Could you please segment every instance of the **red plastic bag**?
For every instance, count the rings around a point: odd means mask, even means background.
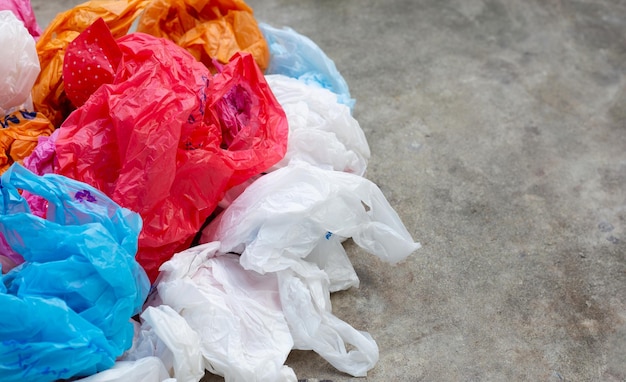
[[[117,44],[122,55],[118,64],[110,63],[115,73],[108,83],[101,83],[101,76],[67,77],[67,89],[84,85],[83,81],[96,84],[91,95],[88,86],[83,86],[77,94],[86,101],[63,122],[56,143],[56,151],[59,167],[57,172],[95,186],[121,205],[137,212],[143,217],[144,225],[139,240],[137,259],[154,282],[160,265],[175,253],[188,247],[197,231],[212,212],[228,188],[266,170],[281,159],[285,152],[288,130],[286,117],[251,55],[236,55],[222,72],[212,77],[207,68],[173,42],[137,32],[118,39]],[[89,67],[101,65],[104,54],[84,54],[84,47],[110,43],[110,34],[103,22],[96,22],[68,48],[66,57],[79,57],[72,69],[90,73]]]
[[[56,16],[44,31],[36,45],[41,67],[41,71],[36,81],[32,92],[33,102],[36,110],[44,114],[57,128],[74,108],[65,95],[65,90],[62,76],[63,60],[67,46],[83,31],[87,29],[93,22],[100,18],[104,19],[114,36],[120,37],[126,34],[134,21],[139,15],[149,0],[96,0],[86,2]]]

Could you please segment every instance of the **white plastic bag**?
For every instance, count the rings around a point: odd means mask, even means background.
[[[278,101],[286,113],[289,125],[289,134],[287,151],[284,157],[273,169],[286,166],[291,160],[301,160],[318,167],[333,170],[348,172],[363,176],[371,153],[365,136],[357,120],[352,117],[348,106],[338,103],[337,95],[326,89],[307,84],[302,81],[282,75],[267,75],[266,79]]]
[[[313,349],[338,369],[355,376],[363,376],[378,361],[378,349],[374,340],[368,333],[358,331],[331,314],[330,292],[357,285],[358,279],[340,242],[351,236],[358,245],[387,262],[397,263],[420,247],[411,237],[398,216],[375,184],[357,175],[321,169],[299,161],[279,169],[256,180],[203,231],[201,242],[221,241],[219,251],[241,253],[240,263],[244,268],[261,274],[276,273],[282,306],[296,349]]]
[[[35,45],[35,41],[23,24],[10,10],[0,11],[0,48],[3,54],[3,58],[0,62],[0,115],[3,116],[21,108],[32,110],[32,103],[30,95],[33,85],[40,71],[40,65]]]
[[[204,375],[204,363],[200,351],[199,338],[197,334],[178,313],[168,306],[162,305],[155,307],[149,306],[141,313],[142,325],[135,324],[135,334],[132,347],[126,351],[116,365],[119,369],[118,378],[109,377],[106,382],[121,382],[133,380],[134,372],[128,365],[147,359],[157,358],[166,374],[167,379],[173,376],[172,380],[182,382],[199,381]],[[145,379],[145,382],[158,382],[162,379]],[[121,363],[127,367],[118,366]],[[124,371],[131,374],[123,374]],[[157,378],[156,374],[151,378]],[[158,378],[162,378],[160,373]]]
[[[200,340],[197,333],[187,324],[186,320],[170,307],[165,305],[154,307],[148,307],[142,312],[141,317],[147,325],[148,330],[154,330],[156,335],[166,346],[171,353],[172,361],[173,376],[180,382],[193,381],[199,381],[204,375],[204,365],[200,349]]]
[[[283,365],[294,344],[281,308],[277,280],[274,274],[262,275],[243,269],[239,264],[239,255],[218,253],[219,243],[210,243],[191,248],[175,255],[160,267],[161,273],[157,283],[158,296],[156,300],[175,309],[199,335],[201,349],[206,369],[215,374],[224,376],[227,382],[252,382],[257,381],[296,382],[296,376],[292,369]]]
[[[297,272],[286,270],[278,272],[280,294],[283,312],[288,323],[294,340],[294,348],[302,350],[312,350],[319,354],[337,369],[355,376],[366,376],[367,371],[375,365],[379,357],[378,348],[376,343],[369,333],[357,330],[332,314],[328,288],[328,281],[320,275],[317,267],[313,264],[302,262],[303,268],[310,267],[308,272],[301,269]]]
[[[380,190],[374,183],[357,175],[336,171],[328,171],[303,163],[293,163],[288,166],[265,175],[254,182],[225,210],[203,230],[200,242],[221,241],[221,252],[242,253],[241,263],[244,268],[254,270],[259,273],[274,272],[295,267],[300,259],[305,259],[316,264],[330,276],[331,292],[355,285],[350,281],[344,286],[336,284],[355,272],[351,269],[340,269],[350,264],[341,243],[346,238],[353,238],[356,244],[386,262],[393,264],[400,262],[421,246],[414,242],[397,214],[389,204]]]
[[[171,379],[165,367],[160,359],[156,357],[146,357],[133,361],[118,361],[112,368],[79,380],[76,382],[125,382],[129,381],[138,382],[176,382],[176,379]]]

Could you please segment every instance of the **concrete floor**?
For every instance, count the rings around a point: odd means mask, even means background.
[[[400,266],[390,267],[350,246],[350,256],[361,279],[361,288],[333,294],[333,312],[356,328],[368,331],[379,342],[380,360],[367,378],[357,379],[338,372],[313,352],[294,351],[286,361],[300,378],[315,381],[626,381],[626,1],[614,0],[385,0],[248,0],[258,19],[277,27],[289,26],[312,39],[335,61],[357,101],[354,114],[367,135],[372,151],[367,177],[379,185],[422,248]],[[32,0],[43,28],[58,11],[69,8],[78,1]]]

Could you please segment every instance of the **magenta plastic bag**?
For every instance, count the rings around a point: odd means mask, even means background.
[[[13,12],[19,20],[23,22],[24,25],[28,30],[31,35],[35,40],[41,35],[42,31],[37,22],[36,17],[31,4],[30,0],[2,0],[0,3],[0,10],[8,10]]]
[[[13,252],[22,256],[25,262],[2,276],[0,286],[0,315],[4,323],[0,326],[0,381],[51,381],[90,374],[111,367],[115,361],[132,344],[133,328],[130,318],[139,312],[147,295],[149,284],[145,272],[134,259],[141,222],[140,216],[129,210],[121,208],[100,191],[83,183],[58,175],[37,176],[17,163],[0,177],[0,235]],[[42,196],[48,201],[47,220],[32,215],[20,189]]]
[[[56,158],[55,146],[55,142],[58,136],[59,130],[57,129],[49,136],[39,136],[37,145],[33,151],[24,161],[23,166],[38,175],[42,175],[54,173],[56,168],[58,168],[58,162]],[[47,201],[41,196],[32,194],[25,190],[22,195],[29,205],[33,215],[45,218],[47,206]],[[2,245],[0,240],[0,246]]]

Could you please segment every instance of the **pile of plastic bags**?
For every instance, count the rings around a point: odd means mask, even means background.
[[[419,248],[377,186],[364,177],[370,153],[366,137],[351,113],[354,103],[346,83],[329,58],[311,40],[288,28],[279,29],[257,22],[250,7],[241,0],[103,0],[87,2],[58,15],[42,33],[28,1],[8,0],[0,4],[0,43],[6,54],[0,66],[0,197],[0,311],[5,322],[0,329],[0,381],[200,381],[207,371],[224,377],[226,381],[298,381],[293,370],[284,364],[291,349],[313,350],[339,370],[354,376],[365,376],[378,360],[378,348],[372,336],[351,326],[331,313],[330,293],[358,286],[359,280],[342,244],[347,238],[387,263],[396,264]]]

